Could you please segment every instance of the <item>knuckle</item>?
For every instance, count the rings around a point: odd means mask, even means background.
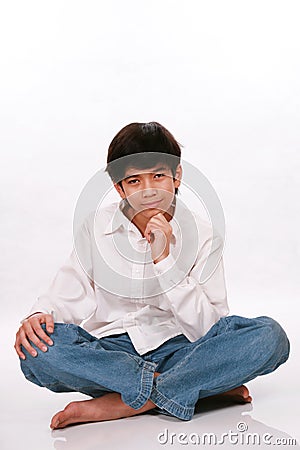
[[[26,341],[27,342],[23,342],[22,344],[25,349],[29,352],[33,349],[30,344]]]
[[[27,335],[32,342],[36,343],[37,341],[36,335],[34,333],[30,332],[31,333],[27,333],[29,334]]]

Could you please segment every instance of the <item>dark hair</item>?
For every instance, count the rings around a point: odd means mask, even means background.
[[[175,139],[171,133],[167,129],[157,122],[150,122],[148,123],[132,123],[121,129],[113,139],[109,146],[107,158],[107,165],[105,170],[109,175],[113,182],[118,184],[123,190],[122,183],[122,179],[124,179],[126,170],[130,167],[136,167],[142,169],[150,168],[162,162],[171,169],[174,180],[175,178],[176,168],[180,162],[181,154],[180,145]],[[122,157],[122,164],[111,164]],[[175,194],[177,195],[179,189],[175,187]]]

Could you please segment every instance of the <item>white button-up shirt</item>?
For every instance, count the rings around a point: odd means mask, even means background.
[[[30,315],[36,312],[52,314],[56,322],[71,323],[78,324],[97,338],[127,332],[137,352],[141,355],[160,346],[165,341],[182,333],[192,342],[204,335],[219,318],[228,314],[227,296],[225,284],[222,253],[223,245],[222,238],[214,235],[211,225],[196,214],[185,209],[177,201],[174,215],[170,222],[173,232],[171,239],[169,256],[154,265],[151,256],[151,247],[139,230],[122,211],[122,201],[113,203],[90,214],[75,235],[73,251],[57,273],[48,290],[38,298],[30,311]]]

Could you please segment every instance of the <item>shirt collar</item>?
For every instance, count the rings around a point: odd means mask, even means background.
[[[117,205],[116,203],[116,208],[111,219],[105,229],[103,234],[107,235],[112,234],[118,231],[122,231],[127,229],[129,231],[136,233],[138,232],[141,237],[140,231],[137,228],[128,218],[123,212],[126,205],[126,203],[123,198]],[[178,228],[178,224],[176,222],[178,215],[178,203],[175,208],[174,215],[170,222],[171,227],[172,225],[173,232],[171,238],[171,243],[175,245],[176,243],[177,237],[179,237],[180,232]],[[141,239],[145,239],[143,236]]]
[[[122,228],[126,229],[128,226],[129,220],[122,211],[125,205],[122,199],[118,204],[115,204],[116,208],[113,214],[111,219],[106,227],[104,231],[104,234],[110,234],[115,232],[119,229]]]

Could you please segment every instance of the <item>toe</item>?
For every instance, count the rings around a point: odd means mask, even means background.
[[[55,416],[54,415],[53,421],[55,428],[63,428],[68,425],[73,423],[76,422],[80,421],[80,410],[78,402],[72,402],[66,406],[64,410],[60,412]]]
[[[58,418],[62,412],[61,410],[60,412],[56,413],[52,418],[50,425],[50,428],[53,429],[57,428],[59,424],[59,420]]]
[[[62,428],[67,421],[74,415],[75,411],[75,407],[76,406],[71,403],[70,404],[66,406],[64,410],[60,411],[53,416],[50,427],[53,429],[60,428]]]

